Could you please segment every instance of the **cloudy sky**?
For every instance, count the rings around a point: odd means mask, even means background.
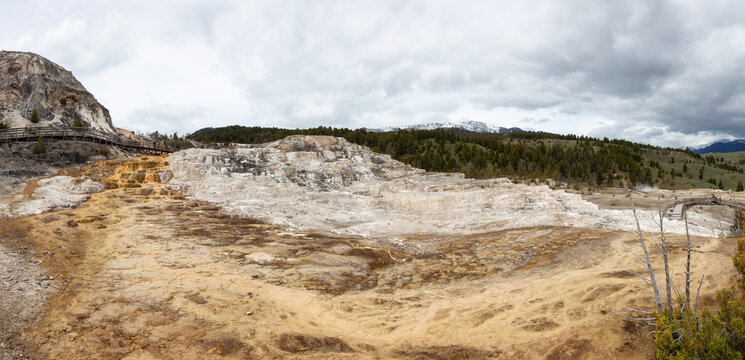
[[[0,49],[34,51],[67,68],[109,109],[116,126],[142,131],[191,132],[203,127],[235,124],[286,127],[340,126],[353,128],[467,120],[476,120],[499,126],[630,139],[660,145],[681,146],[701,144],[721,138],[745,137],[745,1],[716,1],[438,1],[181,1],[16,1],[0,0]]]

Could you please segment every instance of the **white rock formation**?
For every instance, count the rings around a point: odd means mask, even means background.
[[[22,195],[17,195],[11,198],[5,203],[0,203],[0,216],[13,217],[38,214],[52,210],[64,208],[71,208],[88,199],[92,193],[104,190],[103,184],[83,178],[74,178],[67,176],[55,176],[50,178],[39,180],[39,186],[32,194],[32,199],[27,199]]]
[[[171,155],[169,163],[175,178],[170,183],[196,199],[211,202],[223,207],[227,213],[258,218],[296,230],[324,232],[356,236],[394,238],[411,234],[456,235],[546,225],[632,231],[636,229],[631,211],[599,209],[595,204],[583,200],[580,195],[552,190],[546,186],[514,184],[506,179],[476,180],[464,178],[462,174],[426,173],[340,138],[317,136],[292,136],[273,143],[225,149],[189,149]],[[658,227],[649,215],[643,211],[640,217],[643,230],[654,232]],[[683,222],[666,220],[666,231],[685,233]],[[709,229],[694,227],[690,231],[695,234],[712,235]]]
[[[189,178],[196,179],[218,174],[232,174],[243,178],[270,179],[277,183],[290,183],[315,190],[329,190],[346,188],[359,181],[386,180],[424,173],[424,171],[393,160],[390,156],[376,153],[365,147],[350,143],[344,139],[326,136],[306,136],[298,135],[275,142],[257,146],[244,146],[223,150],[212,149],[178,153],[171,156],[171,168]]]

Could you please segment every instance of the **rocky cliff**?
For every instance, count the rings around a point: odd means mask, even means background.
[[[116,133],[108,110],[99,103],[69,71],[41,56],[26,52],[0,51],[0,121],[11,127],[40,126],[74,126],[77,121],[90,128],[106,132]],[[38,123],[32,125],[30,118],[35,108],[40,118]]]

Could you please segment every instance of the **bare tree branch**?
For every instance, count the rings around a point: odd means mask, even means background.
[[[690,238],[688,225],[687,214],[684,209],[683,213],[684,213],[685,226],[686,234],[687,252],[687,256],[685,272],[685,298],[686,304],[690,304],[690,273],[691,251],[692,251]]]
[[[650,315],[654,314],[653,312],[641,310],[633,308],[626,306],[623,307],[626,309],[632,311],[641,313],[650,314]]]
[[[619,265],[619,269],[622,271],[627,273],[638,277],[644,281],[646,283],[650,285],[652,285],[652,284],[651,280],[645,277],[639,273],[634,271],[629,270],[622,268]]]
[[[613,314],[628,320],[635,321],[641,321],[652,322],[656,320],[657,319],[653,317],[649,318],[639,318],[627,316],[614,311],[610,309],[603,305],[601,305],[603,309]]]
[[[695,303],[695,311],[697,311],[698,307],[698,300],[700,291],[703,281],[704,276],[702,275],[700,280],[696,296]]]
[[[637,233],[639,237],[639,244],[643,252],[644,258],[646,265],[646,269],[649,274],[650,285],[653,289],[655,297],[655,307],[658,312],[662,312],[662,300],[660,295],[659,288],[654,270],[651,263],[649,255],[641,228],[631,194],[629,191],[629,198],[632,210],[637,227]]]
[[[690,289],[691,276],[690,261],[692,248],[688,226],[687,214],[684,212],[686,228],[687,250],[687,256],[685,272],[686,277],[685,292],[685,301],[679,304],[673,303],[673,292],[676,298],[682,295],[680,290],[675,284],[671,275],[669,256],[669,246],[664,227],[665,216],[660,196],[658,200],[657,218],[650,212],[651,219],[659,228],[659,240],[652,236],[652,242],[660,248],[664,262],[665,278],[665,303],[663,304],[661,289],[661,279],[656,276],[650,257],[647,245],[633,200],[631,190],[629,190],[629,198],[636,225],[638,240],[634,243],[642,250],[640,254],[624,245],[623,248],[631,254],[643,267],[649,276],[645,276],[638,272],[617,266],[622,271],[639,278],[652,288],[655,299],[655,311],[647,311],[625,306],[624,309],[632,312],[650,315],[657,313],[662,313],[665,308],[672,323],[681,323],[686,319],[672,319],[674,310],[678,308],[685,314],[689,313],[685,308],[691,308]],[[603,304],[602,308],[610,313],[631,321],[644,321],[652,324],[656,321],[656,317],[637,317],[625,315],[609,309]],[[698,288],[695,307],[691,310],[698,325],[698,316],[696,310],[698,306],[698,299],[703,281],[702,275]],[[682,339],[685,331],[681,328],[673,331],[675,341]]]
[[[676,298],[680,296],[681,294],[678,288],[675,284],[676,283],[672,282],[672,290],[674,291],[675,295]]]
[[[651,210],[649,213],[650,218],[653,222],[654,224],[658,226],[660,225],[658,221],[655,219],[654,214]]]
[[[672,294],[672,279],[670,273],[669,266],[668,251],[667,244],[664,231],[663,220],[664,219],[661,201],[661,197],[658,197],[659,224],[660,232],[661,245],[663,256],[664,266],[665,272],[666,294],[667,307],[670,315],[671,317],[673,313]]]
[[[642,266],[646,267],[646,264],[644,260],[640,256],[635,253],[630,249],[628,247],[624,246],[624,249],[627,251],[637,259]]]

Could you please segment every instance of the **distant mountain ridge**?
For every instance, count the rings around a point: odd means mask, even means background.
[[[470,120],[467,120],[459,122],[435,123],[418,124],[399,127],[387,127],[371,129],[366,129],[375,132],[387,132],[396,131],[400,129],[407,130],[430,130],[451,128],[480,133],[503,134],[524,131],[521,129],[516,127],[508,128],[491,126],[483,122]]]
[[[738,139],[734,140],[722,140],[716,141],[712,143],[691,149],[694,152],[699,154],[714,153],[727,153],[734,152],[745,151],[745,139]]]

